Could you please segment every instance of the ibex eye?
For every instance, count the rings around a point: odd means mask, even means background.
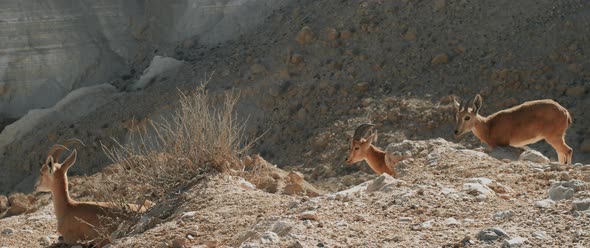
[[[463,119],[467,121],[470,120],[470,116],[467,116]]]
[[[355,150],[359,150],[361,148],[357,147],[356,146]]]

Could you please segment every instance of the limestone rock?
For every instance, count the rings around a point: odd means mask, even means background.
[[[305,26],[297,33],[296,37],[296,41],[301,45],[303,45],[310,44],[314,39],[314,35],[310,27],[309,26]]]
[[[507,248],[514,247],[519,247],[525,244],[525,242],[529,239],[521,237],[516,237],[514,238],[503,241],[502,247],[504,248],[509,247]]]
[[[576,199],[572,201],[573,209],[577,211],[586,211],[590,209],[590,198],[587,198],[583,199]]]
[[[544,209],[552,207],[554,204],[555,206],[555,201],[554,201],[550,199],[544,199],[546,200],[541,200],[534,203],[535,207]]]
[[[546,164],[550,162],[550,160],[542,154],[540,152],[533,150],[526,150],[528,151],[524,151],[519,157],[519,160],[529,161],[542,164]]]
[[[21,193],[16,193],[14,194],[13,194],[8,197],[8,201],[10,206],[8,209],[8,215],[18,215],[26,212],[30,207],[30,202],[27,196]]]
[[[446,53],[442,53],[433,57],[432,61],[431,59],[431,64],[436,65],[444,64],[448,63],[450,59],[448,54]]]

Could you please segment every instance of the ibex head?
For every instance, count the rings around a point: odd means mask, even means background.
[[[377,132],[370,132],[375,125],[373,124],[361,124],[355,131],[354,135],[353,135],[347,158],[345,163],[352,164],[364,160],[371,145],[371,144],[377,140]],[[366,138],[368,132],[372,133]]]
[[[478,93],[474,99],[466,102],[463,100],[459,103],[455,97],[453,99],[453,103],[455,108],[456,116],[455,114],[456,120],[456,127],[454,133],[455,137],[459,137],[464,134],[472,130],[474,126],[474,121],[477,116],[480,109],[482,105],[482,98]]]
[[[64,161],[63,163],[59,163],[58,160],[63,152],[70,149],[62,145],[57,144],[52,146],[50,150],[47,158],[44,164],[41,166],[39,179],[35,187],[35,192],[50,192],[53,186],[54,185],[59,182],[63,182],[67,174],[68,169],[75,163],[77,156],[77,151],[74,149],[70,154]],[[66,142],[66,144],[73,142],[77,142],[84,145],[80,140],[75,139],[71,139]]]

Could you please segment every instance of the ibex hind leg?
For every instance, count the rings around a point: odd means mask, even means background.
[[[566,144],[563,136],[555,138],[547,139],[546,140],[556,151],[558,155],[559,162],[565,164],[570,164],[572,159],[573,151],[573,149]]]

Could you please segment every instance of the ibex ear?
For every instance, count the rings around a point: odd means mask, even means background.
[[[478,94],[477,94],[474,99],[473,104],[473,112],[477,115],[482,105],[482,97]]]
[[[46,160],[46,161],[45,165],[47,165],[47,167],[50,173],[52,173],[53,170],[54,160],[52,156],[48,156]]]
[[[72,152],[64,162],[63,161],[62,167],[64,171],[66,171],[75,163],[77,156],[77,151],[75,148]]]
[[[453,96],[452,97],[453,103],[452,103],[454,107],[454,109],[456,112],[460,112],[460,104],[457,100],[457,97]]]
[[[368,144],[372,144],[372,143],[377,141],[378,136],[377,131],[375,131],[368,137],[367,138],[367,142]]]

